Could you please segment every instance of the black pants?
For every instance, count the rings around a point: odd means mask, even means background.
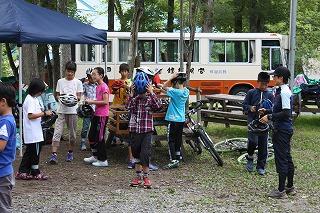
[[[105,136],[106,127],[108,119],[108,116],[94,116],[91,121],[91,124],[88,137],[89,142],[92,152],[93,156],[97,157],[98,160],[103,161],[107,160]]]
[[[260,169],[264,169],[265,167],[268,154],[268,132],[260,134],[254,134],[250,132],[248,132],[248,149],[247,151],[249,156],[251,156],[253,155],[256,148],[258,148],[258,152],[257,167],[255,168]]]
[[[44,142],[37,142],[39,143],[26,144],[26,150],[22,158],[22,160],[20,164],[19,171],[21,173],[26,173],[34,175],[38,175],[40,173],[39,166],[39,161],[42,144]]]
[[[169,151],[170,159],[173,160],[180,160],[181,155],[182,137],[184,122],[169,122],[168,129],[168,135]]]
[[[131,133],[131,144],[132,152],[133,156],[137,162],[135,163],[138,163],[144,166],[149,166],[150,159],[151,155],[151,148],[152,132],[147,132],[149,133]]]

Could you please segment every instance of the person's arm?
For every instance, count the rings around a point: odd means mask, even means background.
[[[77,90],[76,94],[78,101],[80,100],[83,92],[83,85],[81,81],[79,80],[78,79],[77,86]]]
[[[254,108],[256,107],[251,105],[252,99],[251,101],[252,97],[252,91],[248,91],[247,95],[245,97],[243,104],[243,112],[246,114],[248,114],[249,111],[254,112],[255,112],[256,109]]]
[[[8,141],[2,140],[0,140],[0,152],[3,152],[6,146],[7,142]]]
[[[163,85],[163,89],[166,90],[170,87],[172,86],[172,85],[171,81],[178,76],[178,73],[174,73]]]
[[[151,109],[155,111],[155,110],[159,110],[161,107],[161,102],[157,97],[155,93],[153,91],[153,86],[150,84],[147,85],[147,90],[150,95],[151,103]]]

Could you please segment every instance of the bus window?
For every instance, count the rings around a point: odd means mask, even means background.
[[[107,41],[107,45],[105,46],[103,46],[102,51],[102,61],[105,62],[105,49],[107,46],[107,62],[112,62],[112,43],[111,41]]]
[[[119,39],[119,62],[126,62],[128,61],[129,47],[130,40],[128,39]]]
[[[95,45],[87,44],[89,45],[81,44],[80,47],[80,60],[85,62],[86,61],[95,61]]]
[[[262,40],[262,46],[269,46],[267,47],[272,46],[280,46],[280,41],[278,40]]]
[[[282,66],[281,57],[281,53],[280,48],[272,48],[271,51],[271,69],[274,70],[278,67],[281,66]]]
[[[225,62],[225,41],[217,40],[210,40],[210,44],[209,42],[210,48],[210,62]]]
[[[269,71],[270,69],[270,49],[268,48],[262,48],[262,54],[261,61],[262,59],[261,64],[261,69],[265,71]]]
[[[178,62],[178,40],[159,40],[159,62]]]
[[[192,56],[192,62],[199,62],[199,42],[200,41],[196,40],[195,39],[194,44]],[[184,62],[187,62],[187,51],[188,53],[187,49],[189,45],[189,40],[185,40],[184,43],[184,55],[183,53],[184,58]]]
[[[153,40],[139,40],[138,43],[138,55],[140,59],[141,62],[155,62],[155,41]]]
[[[227,41],[226,44],[226,61],[229,62],[249,62],[248,57],[248,41]]]

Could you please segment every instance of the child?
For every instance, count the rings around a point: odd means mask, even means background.
[[[57,109],[58,117],[56,121],[52,144],[52,153],[49,160],[50,164],[57,164],[58,160],[57,159],[57,152],[60,142],[63,131],[64,124],[66,123],[69,132],[69,136],[68,151],[66,159],[67,162],[71,162],[73,159],[73,152],[74,144],[76,140],[77,114],[77,104],[72,107],[67,106],[59,102],[58,111]],[[59,96],[65,94],[70,94],[74,96],[79,100],[80,100],[83,91],[83,87],[81,81],[75,78],[76,67],[76,63],[72,61],[67,61],[65,68],[65,78],[59,79],[57,83],[56,92],[56,97],[59,101]]]
[[[268,110],[272,110],[273,94],[267,90],[269,81],[270,81],[270,77],[268,73],[264,72],[259,72],[257,82],[259,87],[249,90],[243,103],[243,109],[244,113],[248,115],[247,120],[249,125],[253,120],[259,119],[259,115],[258,110],[263,107],[263,102],[267,102],[271,103]],[[247,148],[248,154],[246,168],[247,172],[253,172],[254,168],[253,161],[253,155],[255,150],[258,144],[258,158],[257,162],[256,169],[259,175],[264,175],[266,171],[265,168],[268,152],[267,147],[268,149],[268,131],[262,133],[256,134],[248,130],[248,144]]]
[[[98,167],[107,167],[108,165],[106,150],[105,136],[105,132],[109,114],[109,96],[110,92],[106,82],[108,82],[107,77],[104,72],[104,69],[100,67],[96,67],[92,72],[92,77],[94,81],[98,84],[96,88],[96,100],[86,100],[85,102],[88,104],[92,104],[96,105],[94,117],[92,118],[88,138],[92,153],[92,157],[84,158],[84,161]]]
[[[168,91],[166,93],[170,100],[168,108],[165,119],[169,122],[168,129],[168,135],[170,162],[165,168],[175,168],[179,166],[179,161],[182,159],[181,154],[182,136],[185,119],[185,114],[186,102],[189,96],[189,90],[183,85],[186,79],[182,73],[181,74],[175,73],[169,80],[164,83],[163,88]]]
[[[91,68],[86,71],[88,82],[83,83],[83,87],[84,91],[83,94],[85,99],[89,99],[94,100],[96,96],[96,84],[93,80],[91,74],[92,70]],[[86,142],[91,121],[91,117],[84,117],[83,120],[83,124],[81,133],[81,137],[80,150],[82,151],[86,150]],[[92,105],[91,106],[94,110],[94,105]]]
[[[277,169],[279,183],[278,188],[269,193],[269,197],[276,198],[285,198],[289,195],[293,195],[296,194],[293,181],[294,177],[294,172],[295,168],[292,160],[291,151],[291,139],[293,134],[292,113],[292,94],[290,89],[288,85],[288,81],[290,77],[290,71],[285,67],[280,66],[272,73],[275,83],[278,87],[275,94],[274,101],[273,112],[266,115],[260,119],[261,122],[266,123],[269,121],[273,121],[273,134],[272,138],[275,157],[276,171]],[[260,110],[265,112],[265,109]]]
[[[129,65],[125,63],[122,63],[119,68],[119,72],[121,76],[121,78],[115,82],[120,82],[118,83],[114,83],[112,86],[112,94],[114,94],[113,104],[115,104],[124,105],[126,100],[127,100],[127,95],[131,85],[132,83],[130,78],[129,80]]]
[[[143,178],[144,183],[144,187],[151,188],[151,182],[148,176],[149,172],[149,164],[151,153],[151,143],[153,131],[153,115],[149,112],[157,110],[161,108],[161,103],[153,91],[153,87],[150,83],[146,73],[142,72],[137,72],[127,105],[127,107],[130,113],[129,130],[132,139],[131,143],[133,157],[135,158],[135,168],[137,177],[132,180],[131,186],[135,187],[141,185]]]
[[[15,91],[12,86],[6,85],[0,82],[0,212],[2,213],[11,212],[12,208],[11,195],[12,189],[14,185],[13,170],[13,166],[12,164],[15,159],[16,147],[16,125],[14,116],[12,114],[12,108],[15,107]]]
[[[28,94],[23,104],[23,130],[24,142],[26,146],[26,150],[22,158],[20,165],[19,170],[16,175],[16,179],[25,180],[33,179],[40,180],[46,180],[49,178],[39,171],[39,160],[41,149],[42,143],[44,140],[43,133],[41,125],[41,117],[53,115],[51,111],[44,111],[39,102],[38,97],[44,92],[45,88],[44,82],[40,79],[32,79],[28,89]]]

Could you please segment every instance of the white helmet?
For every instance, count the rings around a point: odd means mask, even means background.
[[[72,94],[64,94],[59,96],[59,101],[64,105],[68,107],[72,107],[76,105],[77,105],[78,101],[76,97]]]
[[[92,68],[88,68],[87,70],[86,68],[86,75],[91,75],[91,74],[93,70]]]
[[[147,75],[154,76],[155,74],[155,72],[149,68],[147,67],[140,67],[136,68],[136,71],[139,72],[143,72],[147,74]]]

